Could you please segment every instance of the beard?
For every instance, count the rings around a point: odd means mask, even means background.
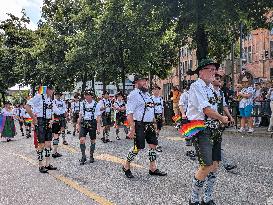
[[[142,87],[141,87],[138,89],[144,93],[148,92],[148,88]]]

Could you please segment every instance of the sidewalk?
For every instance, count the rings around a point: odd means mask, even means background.
[[[224,132],[224,134],[242,135],[248,136],[261,137],[271,137],[272,139],[273,135],[273,132],[269,132],[267,131],[267,127],[262,127],[254,128],[254,132],[252,133],[246,133],[248,132],[241,133],[237,131],[239,130],[234,127],[229,127],[231,128],[226,128]]]

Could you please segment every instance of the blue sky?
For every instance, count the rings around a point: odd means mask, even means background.
[[[5,20],[7,17],[6,13],[11,13],[15,15],[16,16],[21,16],[21,10],[24,9],[26,10],[27,16],[29,16],[31,21],[30,25],[28,27],[32,29],[38,28],[37,27],[37,22],[39,21],[41,14],[41,8],[43,1],[44,0],[0,0],[0,21],[3,20]]]

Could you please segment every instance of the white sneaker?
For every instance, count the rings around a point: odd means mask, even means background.
[[[242,127],[237,131],[241,133],[246,131],[245,130],[243,127]]]
[[[272,132],[272,129],[270,128],[269,127],[267,131],[269,132]]]
[[[255,132],[254,131],[254,129],[252,128],[248,128],[250,129],[246,132],[251,133]]]

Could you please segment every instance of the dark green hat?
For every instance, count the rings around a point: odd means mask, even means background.
[[[188,74],[190,75],[199,74],[199,71],[203,70],[207,65],[214,65],[216,67],[217,71],[220,66],[220,64],[215,62],[211,59],[203,59],[201,60],[200,61],[197,68],[195,69],[197,70],[191,71],[193,70],[189,70]]]

